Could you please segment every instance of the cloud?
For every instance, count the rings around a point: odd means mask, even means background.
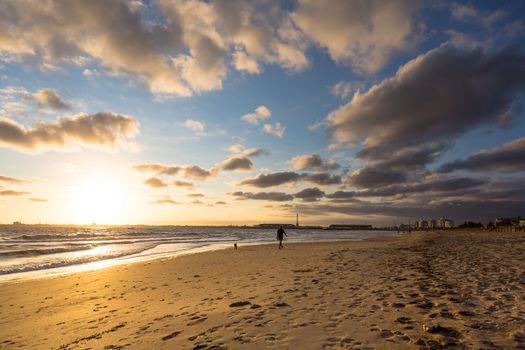
[[[235,154],[238,153],[242,152],[245,147],[244,145],[240,144],[236,144],[232,145],[227,148],[230,152]]]
[[[306,154],[300,155],[294,157],[290,162],[295,170],[309,170],[313,169],[322,170],[331,170],[336,169],[340,167],[335,160],[325,160],[318,154]]]
[[[395,220],[399,223],[403,221],[407,223],[415,218],[434,218],[445,217],[453,219],[457,222],[461,222],[467,219],[487,222],[499,216],[517,216],[525,205],[525,201],[521,200],[511,201],[456,201],[441,203],[428,203],[422,206],[420,203],[368,202],[346,203],[342,205],[320,203],[316,204],[298,205],[298,210],[304,215],[308,215],[325,216],[329,214],[335,214],[346,215],[350,217],[357,217],[364,222],[377,221],[381,222]]]
[[[150,203],[159,205],[162,204],[171,204],[176,205],[183,204],[181,203],[171,199],[169,196],[165,196],[165,197],[151,201]]]
[[[216,200],[215,205],[226,205],[227,203],[223,201],[217,201]]]
[[[190,194],[187,194],[188,197],[199,198],[205,197],[204,196],[204,194],[198,193],[194,193]]]
[[[131,170],[141,173],[156,173],[159,175],[175,175],[179,173],[183,167],[174,165],[173,166],[169,166],[162,164],[157,164],[153,163],[151,164],[138,164],[130,166]]]
[[[39,152],[50,149],[57,150],[69,150],[78,146],[103,148],[113,150],[121,148],[125,149],[130,147],[129,139],[138,133],[139,123],[130,116],[108,112],[101,112],[93,115],[81,114],[68,117],[62,117],[53,122],[40,122],[28,128],[8,118],[0,118],[0,146],[8,147],[27,152]]]
[[[246,122],[254,125],[258,125],[261,120],[263,120],[267,119],[271,117],[271,111],[265,106],[261,105],[255,109],[255,111],[256,112],[243,115],[240,119]]]
[[[307,174],[303,175],[302,179],[307,182],[313,183],[319,185],[337,185],[342,183],[342,179],[340,175],[333,175],[328,173],[322,172],[323,173],[319,173]]]
[[[366,167],[361,169],[354,171],[351,176],[347,179],[347,183],[357,187],[365,188],[369,188],[379,186],[384,186],[402,182],[406,181],[406,175],[402,173],[385,169]]]
[[[153,177],[152,177],[145,180],[144,183],[145,184],[150,187],[155,188],[164,188],[168,186],[168,184],[161,180],[161,179]]]
[[[262,188],[277,186],[289,183],[294,183],[298,181],[301,177],[298,173],[292,172],[274,172],[276,173],[263,174],[259,174],[256,178],[246,179],[240,182],[239,185],[247,185]]]
[[[450,143],[442,142],[431,142],[426,144],[407,147],[399,150],[392,150],[388,158],[384,159],[385,155],[378,149],[371,148],[362,150],[357,153],[358,157],[366,159],[383,159],[373,164],[380,168],[386,168],[398,170],[411,170],[423,167],[435,161],[443,152],[451,147]],[[379,151],[376,155],[375,151]]]
[[[399,68],[395,76],[388,78],[361,94],[356,93],[350,102],[329,114],[327,119],[328,125],[338,143],[353,145],[364,138],[363,147],[359,154],[364,157],[375,160],[385,160],[404,149],[422,146],[432,148],[428,145],[434,143],[447,143],[451,139],[484,124],[496,124],[500,115],[510,110],[516,99],[516,94],[525,87],[525,55],[516,47],[508,47],[496,53],[486,53],[481,49],[458,49],[447,44],[423,54]]]
[[[457,160],[441,165],[439,169],[440,172],[451,172],[457,170],[465,170],[482,172],[487,171],[512,172],[516,172],[525,170],[525,137],[522,137],[495,148],[483,150],[480,151],[463,160]]]
[[[326,2],[315,0],[299,0],[295,10],[292,14],[292,18],[301,30],[320,46],[327,49],[331,57],[337,62],[351,64],[355,69],[369,73],[377,71],[385,65],[394,54],[408,48],[411,34],[417,26],[413,18],[419,2],[410,0],[394,1],[361,1],[333,0]]]
[[[231,153],[245,157],[253,157],[270,154],[269,153],[269,152],[265,150],[253,147],[247,149],[244,145],[240,144],[235,144],[233,145],[232,145],[227,148]]]
[[[308,60],[304,53],[307,47],[306,37],[297,29],[285,7],[278,2],[254,2],[231,0],[216,0],[213,5],[217,11],[218,24],[225,36],[229,38],[235,51],[233,55],[233,64],[236,69],[254,74],[260,73],[260,63],[277,64],[290,71],[299,71],[305,69],[308,65]]]
[[[217,175],[218,169],[213,167],[208,170],[196,165],[167,165],[155,163],[148,164],[136,164],[131,166],[130,169],[137,172],[142,173],[154,173],[158,175],[168,175],[172,176],[174,175],[181,174],[186,177],[198,180],[204,180],[208,178],[213,177]]]
[[[325,196],[325,193],[315,186],[314,188],[307,188],[300,191],[294,194],[294,197],[302,199],[304,201],[308,202],[317,201],[321,198]]]
[[[56,91],[51,89],[41,89],[34,93],[23,93],[24,98],[31,100],[35,102],[39,108],[61,110],[71,110],[71,106],[63,101],[62,99]]]
[[[229,193],[229,195],[235,196],[238,199],[267,200],[265,201],[276,201],[280,202],[285,201],[290,201],[294,198],[292,195],[281,192],[259,192],[255,193],[238,191],[238,192]]]
[[[277,122],[273,124],[264,124],[262,130],[266,133],[282,138],[284,134],[286,127],[282,126],[281,123]]]
[[[30,194],[30,192],[21,191],[7,190],[4,190],[0,191],[0,196],[22,196]]]
[[[362,84],[356,83],[354,82],[340,81],[332,87],[330,91],[333,95],[342,98],[340,99],[345,99],[350,96],[350,93],[355,90],[358,90],[361,86],[362,88]]]
[[[440,201],[466,199],[474,193],[479,195],[481,189],[487,188],[490,184],[489,180],[477,178],[450,176],[445,176],[438,174],[430,174],[414,181],[403,184],[397,184],[382,186],[372,187],[368,189],[357,191],[337,191],[325,196],[333,202],[342,203],[356,203],[361,201],[360,198],[375,197],[382,198],[382,201],[391,201],[402,206],[408,203],[413,204],[419,202],[421,206],[426,206]]]
[[[233,171],[249,171],[253,169],[253,163],[249,158],[245,157],[240,157],[237,156],[227,159],[221,163],[221,168],[222,170]]]
[[[186,48],[195,49],[196,44],[184,41],[182,28],[174,23],[152,23],[141,17],[141,11],[134,11],[127,1],[118,1],[106,2],[102,0],[65,2],[58,1],[21,3],[17,1],[8,1],[4,5],[0,21],[5,27],[0,29],[4,36],[0,46],[0,51],[13,55],[32,57],[38,61],[41,67],[54,69],[63,64],[81,65],[91,60],[97,60],[108,71],[115,74],[128,74],[137,79],[145,82],[152,92],[169,93],[185,96],[191,95],[190,82],[182,77],[181,68],[176,67],[171,61],[174,57],[183,56],[182,52]]]
[[[196,120],[188,119],[184,121],[184,126],[192,131],[197,134],[203,134],[204,130],[204,123],[200,121]]]
[[[260,74],[261,70],[259,63],[254,58],[250,57],[245,53],[241,51],[238,51],[233,54],[233,64],[236,69],[240,71],[245,71],[251,74]]]
[[[354,192],[354,197],[386,197],[410,194],[415,194],[417,195],[429,192],[435,192],[434,197],[435,199],[442,195],[449,195],[444,193],[463,191],[467,189],[477,188],[488,183],[488,180],[468,177],[444,176],[437,174],[431,174],[412,182],[400,185],[396,184],[380,188],[370,188],[366,191]]]
[[[213,177],[217,174],[217,169],[213,168],[209,170],[200,167],[195,165],[191,166],[188,166],[184,167],[184,175],[187,177],[192,178],[198,180],[204,180],[208,178]]]
[[[29,198],[30,201],[37,202],[48,202],[48,200],[43,198]]]
[[[242,151],[241,153],[243,156],[250,157],[255,157],[263,155],[267,155],[271,153],[270,152],[266,150],[252,147],[254,148],[248,148]]]
[[[185,181],[175,180],[174,182],[173,180],[173,185],[177,187],[184,187],[188,190],[194,189],[195,187],[194,183]]]
[[[25,184],[29,182],[28,180],[24,180],[17,178],[6,176],[4,176],[0,175],[0,181],[2,182],[6,182],[11,184],[20,185]]]
[[[509,14],[506,12],[501,10],[491,11],[481,11],[470,4],[464,4],[454,3],[451,7],[451,13],[453,18],[459,21],[466,21],[477,22],[485,26],[489,26],[507,16]]]
[[[327,198],[332,199],[342,199],[353,198],[357,197],[357,192],[355,191],[336,191],[336,192],[329,194],[326,195]]]

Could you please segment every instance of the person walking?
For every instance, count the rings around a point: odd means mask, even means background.
[[[279,241],[279,245],[278,249],[280,249],[284,248],[284,247],[282,243],[284,236],[288,236],[287,235],[282,225],[281,225],[279,229],[277,231],[277,238]]]

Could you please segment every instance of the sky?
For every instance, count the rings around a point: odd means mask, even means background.
[[[392,225],[442,217],[456,220],[493,221],[496,217],[525,216],[525,3],[521,1],[400,1],[308,0],[277,1],[263,0],[128,0],[4,0],[0,2],[0,223],[111,224],[251,225],[261,223],[294,223],[298,212],[301,224],[357,224]]]

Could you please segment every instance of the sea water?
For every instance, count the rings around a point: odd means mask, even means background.
[[[113,226],[103,227],[58,226],[2,225],[0,229],[0,281],[89,270],[124,263],[142,261],[202,251],[233,247],[233,243],[237,243],[239,247],[250,244],[265,244],[275,242],[276,236],[274,229],[223,227],[136,226],[132,227]],[[315,229],[287,229],[286,242],[310,242],[359,240],[397,235],[397,232],[372,230],[368,231],[344,230],[340,231]]]

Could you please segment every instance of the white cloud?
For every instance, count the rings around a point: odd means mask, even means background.
[[[299,0],[296,10],[292,13],[292,18],[301,30],[320,46],[326,48],[333,59],[340,63],[349,63],[359,71],[370,72],[375,72],[384,66],[395,53],[406,49],[409,45],[409,38],[417,26],[413,18],[413,14],[417,8],[419,2],[415,0],[388,1],[376,0],[363,1],[357,0],[332,0],[328,1],[308,0]]]
[[[196,120],[191,119],[187,119],[184,123],[184,126],[192,131],[197,134],[202,134],[204,133],[205,125],[203,122]]]
[[[246,122],[254,125],[258,125],[259,121],[264,120],[270,118],[271,114],[271,112],[267,107],[262,105],[256,108],[254,113],[251,113],[243,115],[240,119]]]
[[[233,63],[235,68],[240,71],[245,71],[252,74],[260,74],[261,70],[259,63],[254,59],[250,57],[245,53],[241,51],[238,51],[233,54]]]
[[[70,150],[80,146],[102,148],[113,150],[134,148],[129,139],[138,133],[139,123],[132,117],[125,115],[106,112],[91,115],[83,114],[66,117],[62,117],[53,122],[40,122],[31,127],[26,127],[8,118],[0,118],[0,146],[2,146],[33,153],[51,149],[56,150]]]
[[[350,96],[350,93],[362,87],[362,84],[351,82],[344,81],[340,81],[332,87],[330,91],[333,95],[342,98],[340,99],[345,99]]]
[[[266,133],[282,138],[284,134],[286,127],[282,126],[281,123],[277,122],[273,124],[264,124],[262,130]]]

